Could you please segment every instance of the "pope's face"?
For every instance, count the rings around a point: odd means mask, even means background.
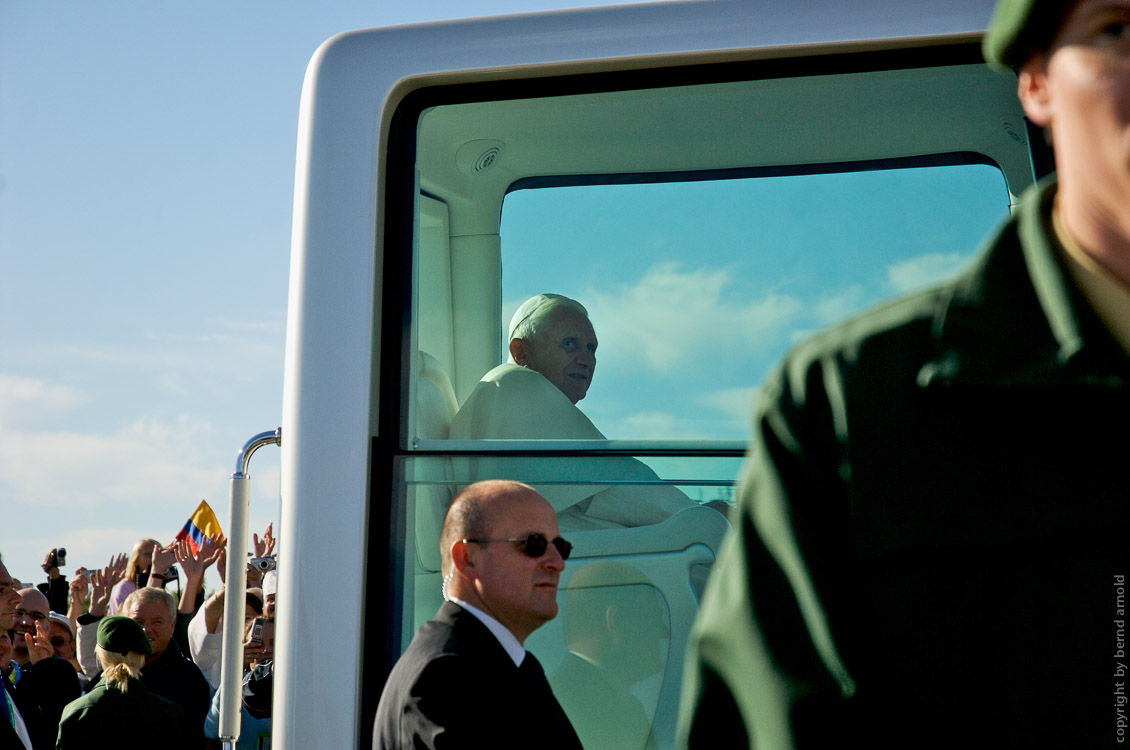
[[[573,405],[584,398],[591,383],[596,365],[597,338],[591,323],[586,316],[576,310],[566,307],[558,307],[550,313],[534,337],[524,342],[523,359],[516,362],[540,373],[567,396]]]
[[[1054,41],[1047,57],[1031,61],[1021,69],[1021,99],[1030,118],[1038,124],[1050,128],[1062,187],[1095,196],[1088,202],[1100,210],[1102,206],[1114,206],[1116,211],[1123,211],[1130,197],[1130,0],[1080,0],[1066,18]],[[1024,73],[1035,76],[1043,84],[1036,89],[1037,95],[1024,96]]]

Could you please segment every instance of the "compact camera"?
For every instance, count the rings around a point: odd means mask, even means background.
[[[276,569],[276,559],[269,557],[258,557],[248,559],[248,565],[253,568],[262,572],[268,572]]]
[[[62,547],[52,549],[49,555],[46,567],[51,568],[61,568],[65,566],[66,562],[66,549]]]

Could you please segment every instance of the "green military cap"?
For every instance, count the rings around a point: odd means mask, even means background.
[[[983,54],[986,61],[1017,70],[1035,54],[1047,51],[1060,27],[1077,0],[999,0],[983,40]]]
[[[120,616],[112,616],[101,619],[97,631],[97,644],[107,651],[124,654],[131,652],[135,652],[148,655],[152,653],[152,648],[148,638],[140,625],[128,617]]]

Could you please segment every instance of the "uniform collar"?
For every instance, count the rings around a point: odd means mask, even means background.
[[[1125,384],[1128,359],[1071,280],[1050,221],[1057,184],[1053,175],[1023,193],[1017,213],[996,232],[971,268],[938,297],[931,330],[933,356],[919,372],[918,383],[925,387],[941,385],[1039,385],[1075,383]]]

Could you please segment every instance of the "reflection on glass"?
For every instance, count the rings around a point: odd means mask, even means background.
[[[640,580],[641,575],[626,563],[600,562],[581,567],[560,596],[566,651],[559,667],[548,675],[555,692],[585,747],[629,748],[636,749],[656,746],[650,730],[670,646],[669,614],[664,599],[654,587],[644,583],[588,586],[592,583],[617,577],[626,580]]]

